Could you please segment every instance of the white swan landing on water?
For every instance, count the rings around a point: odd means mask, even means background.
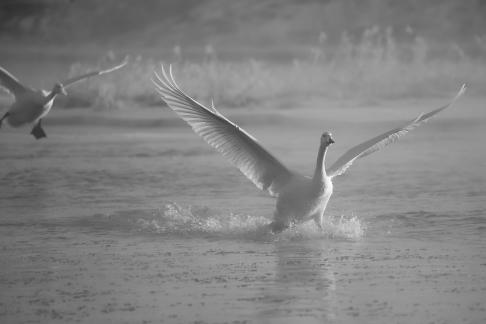
[[[155,72],[152,80],[163,101],[185,121],[189,124],[196,133],[230,161],[261,190],[266,190],[272,195],[277,197],[276,208],[273,221],[270,225],[273,232],[279,232],[287,228],[292,223],[299,223],[313,219],[321,229],[324,212],[333,191],[332,179],[336,176],[343,174],[356,159],[366,156],[394,142],[402,135],[422,124],[436,114],[452,105],[464,92],[466,88],[464,84],[450,103],[442,107],[421,115],[401,127],[396,128],[379,135],[352,148],[343,155],[329,168],[325,169],[325,160],[327,151],[330,145],[335,142],[330,132],[325,132],[321,135],[314,175],[310,177],[305,177],[289,169],[259,144],[255,138],[222,115],[215,109],[213,104],[209,109],[184,93],[176,83],[173,77],[171,66],[168,75],[162,65],[162,75]]]
[[[22,84],[11,74],[6,70],[0,66],[0,85],[6,88],[15,96],[15,101],[0,120],[0,128],[4,119],[6,119],[9,125],[13,127],[19,127],[25,124],[34,124],[31,133],[37,140],[47,136],[41,125],[42,118],[48,114],[53,104],[55,97],[59,94],[67,95],[65,88],[77,82],[87,78],[112,72],[121,68],[127,64],[127,58],[121,64],[105,70],[94,71],[83,75],[77,76],[55,84],[51,91],[39,90],[33,89]]]

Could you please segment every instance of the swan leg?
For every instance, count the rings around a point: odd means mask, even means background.
[[[7,114],[6,112],[0,120],[0,128],[2,125],[3,120],[7,118],[10,114],[8,111]]]
[[[322,221],[323,215],[317,215],[313,217],[315,223],[319,229],[320,230],[322,231],[323,229]]]
[[[46,137],[48,137],[47,136],[41,125],[41,120],[43,119],[39,119],[39,120],[34,126],[32,129],[31,133],[36,139],[40,139]]]

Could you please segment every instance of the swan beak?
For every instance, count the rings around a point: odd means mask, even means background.
[[[329,144],[331,144],[335,143],[335,142],[331,137],[329,140]]]
[[[61,88],[61,94],[65,95],[66,97],[67,95],[67,93],[65,89],[63,88]]]

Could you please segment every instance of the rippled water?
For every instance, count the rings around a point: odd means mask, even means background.
[[[175,323],[483,323],[486,319],[486,174],[484,113],[479,117],[456,118],[459,113],[455,112],[442,119],[438,118],[391,147],[357,162],[346,175],[334,180],[335,191],[328,208],[328,222],[322,233],[312,223],[304,224],[278,235],[270,234],[266,226],[273,212],[274,200],[257,190],[230,165],[185,127],[168,128],[67,125],[45,122],[49,139],[37,142],[24,133],[5,129],[0,131],[0,273],[0,322]],[[297,114],[266,122],[242,118],[243,125],[289,166],[311,175],[319,137],[328,120],[318,113],[317,120],[302,120]],[[350,114],[332,122],[336,142],[327,156],[332,161],[352,145],[397,124],[386,120],[355,123],[344,121],[356,115]]]

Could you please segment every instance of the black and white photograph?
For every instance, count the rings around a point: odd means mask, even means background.
[[[0,324],[122,323],[135,324],[486,324],[486,0],[0,0]]]

